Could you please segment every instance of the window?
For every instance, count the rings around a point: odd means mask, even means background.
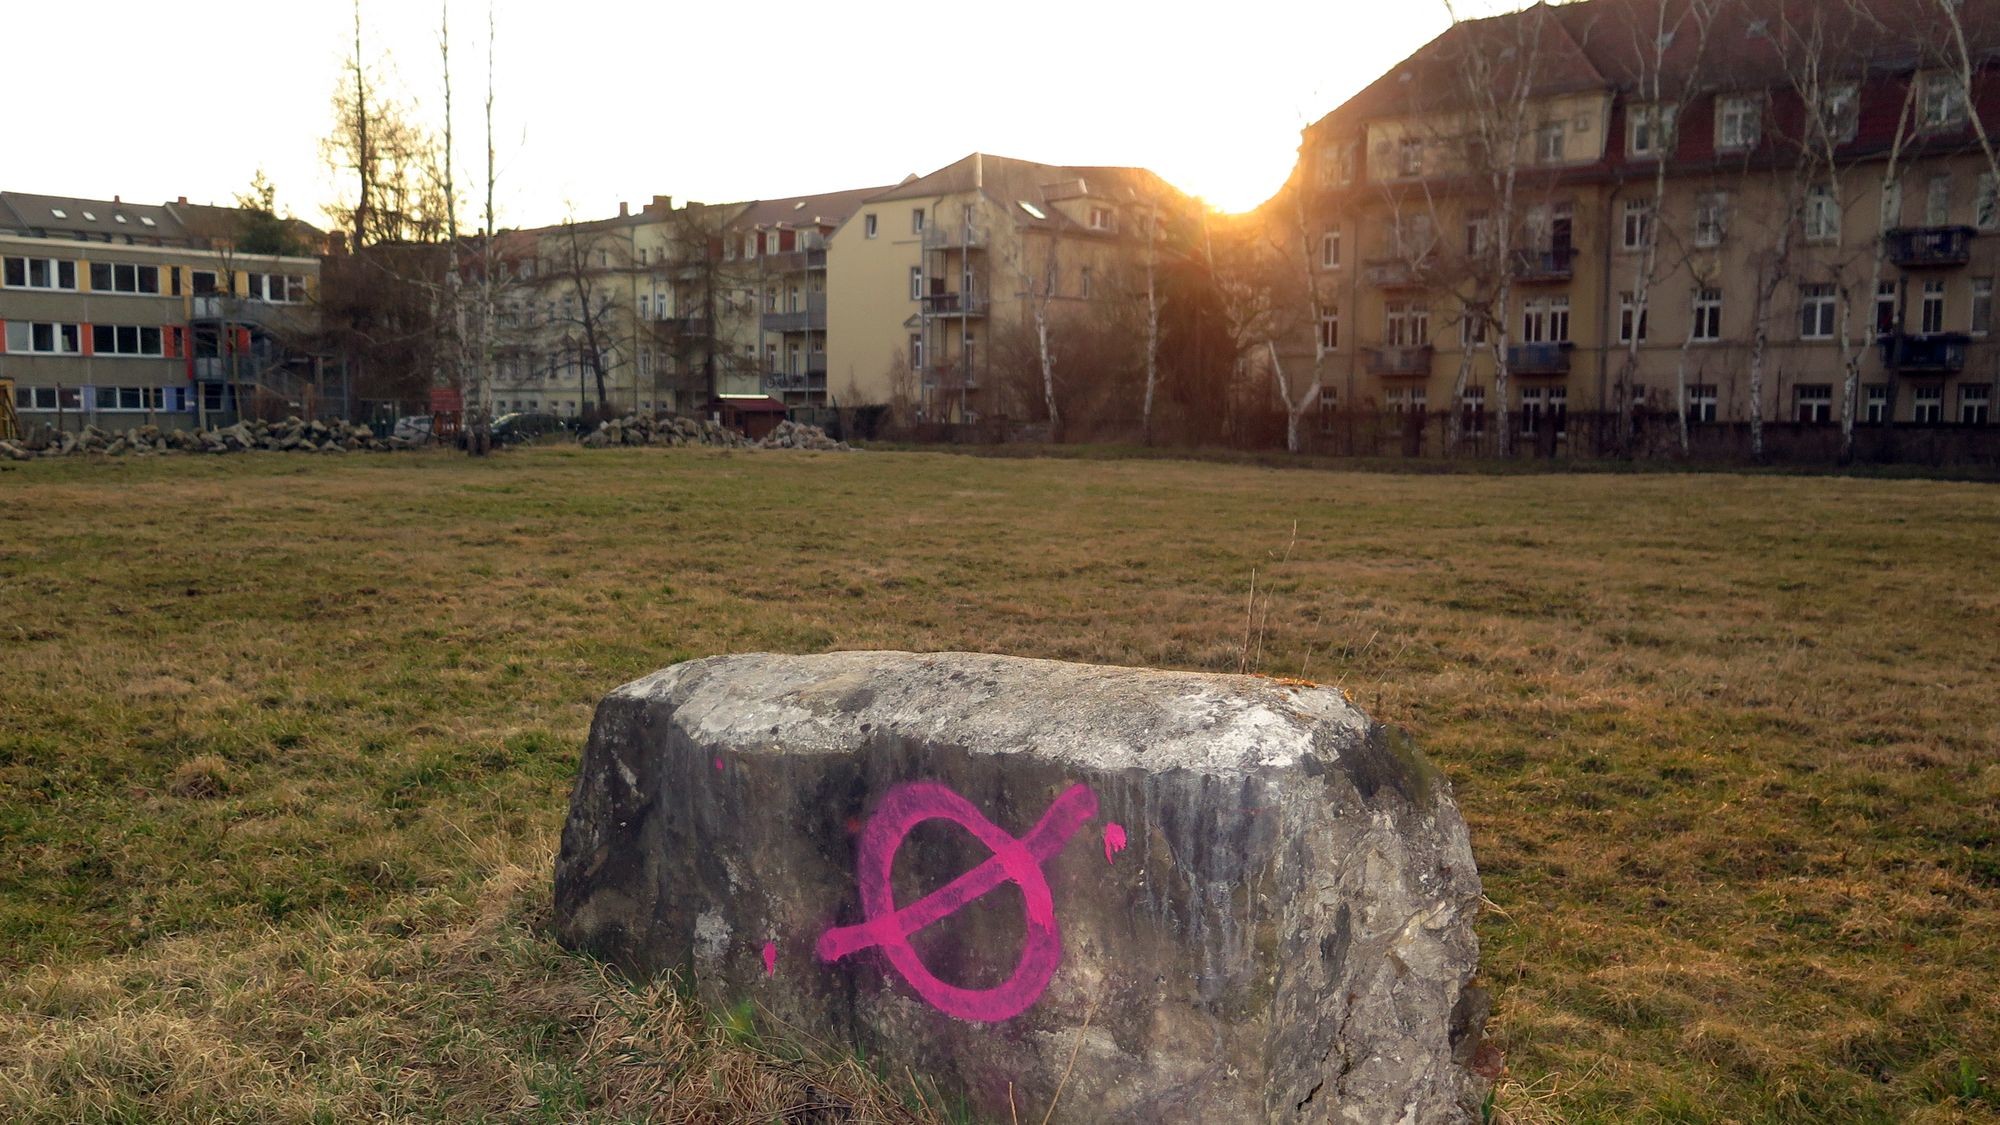
[[[1892,281],[1878,281],[1875,303],[1875,329],[1878,335],[1890,334],[1897,330],[1897,292],[1896,283]]]
[[[1400,176],[1409,177],[1422,176],[1424,168],[1424,142],[1417,138],[1404,138],[1399,141],[1397,153],[1397,171]]]
[[[911,215],[911,234],[921,234],[925,228],[925,208],[913,208]]]
[[[1336,387],[1322,386],[1318,395],[1317,402],[1321,433],[1330,434],[1336,431],[1338,419],[1338,391]]]
[[[1089,298],[1093,295],[1093,279],[1092,266],[1081,266],[1079,272],[1079,283],[1080,297]]]
[[[120,263],[92,262],[90,266],[91,289],[95,291],[106,292],[156,294],[160,292],[159,267]]]
[[[1695,342],[1717,343],[1721,337],[1722,290],[1718,288],[1701,288],[1696,291],[1693,303],[1693,322],[1690,332],[1690,339]]]
[[[41,258],[7,257],[4,261],[4,282],[7,287],[72,290],[76,289],[76,265],[75,261]]]
[[[1543,407],[1543,392],[1541,387],[1523,387],[1520,394],[1522,406],[1521,415],[1521,431],[1523,435],[1532,436],[1537,434]]]
[[[17,321],[7,321],[6,326],[6,343],[9,353],[76,354],[80,352],[81,328],[76,324]]]
[[[31,411],[81,410],[81,398],[78,388],[35,387],[17,386],[15,392],[15,405],[18,410]]]
[[[1677,116],[1677,106],[1671,103],[1646,106],[1634,106],[1629,110],[1627,150],[1629,155],[1636,158],[1657,157],[1670,153],[1673,148],[1674,132]]]
[[[1815,283],[1800,286],[1801,300],[1800,335],[1803,340],[1828,339],[1833,337],[1836,307],[1836,292],[1833,284]]]
[[[874,213],[865,213],[864,218],[864,238],[873,239],[878,236],[878,216]]]
[[[1567,295],[1532,299],[1524,304],[1522,343],[1562,343],[1568,341],[1570,304]]]
[[[126,411],[159,410],[164,408],[164,390],[159,387],[97,387],[95,393],[95,408],[100,411]]]
[[[911,367],[914,372],[920,373],[924,370],[923,340],[921,334],[911,334],[909,338],[909,351]]]
[[[1341,230],[1338,226],[1330,228],[1323,232],[1321,244],[1321,268],[1327,270],[1338,269],[1341,264]]]
[[[1945,282],[1941,280],[1928,280],[1924,282],[1921,309],[1921,332],[1926,335],[1939,333],[1944,330],[1945,292]]]
[[[1855,138],[1858,126],[1858,88],[1853,82],[1827,86],[1822,93],[1819,124],[1825,129],[1828,137],[1837,143],[1847,143]]]
[[[1465,432],[1474,434],[1483,433],[1485,429],[1485,388],[1478,386],[1470,386],[1465,389],[1462,399],[1462,427]]]
[[[1966,122],[1966,104],[1964,89],[1954,74],[1934,73],[1925,76],[1922,81],[1922,121],[1926,128],[1938,129],[1956,127]]]
[[[1111,209],[1092,206],[1089,211],[1089,225],[1092,230],[1103,231],[1116,231],[1115,216]]]
[[[1951,180],[1950,175],[1937,175],[1930,178],[1927,184],[1925,214],[1925,224],[1932,226],[1944,225],[1950,222]]]
[[[773,313],[778,312],[778,291],[775,285],[765,287],[764,294],[763,311]]]
[[[1428,214],[1414,214],[1398,217],[1389,232],[1393,241],[1392,252],[1393,256],[1414,262],[1428,257],[1434,248],[1435,242],[1431,218]]]
[[[1557,163],[1563,161],[1565,146],[1565,122],[1558,121],[1541,126],[1536,132],[1536,156],[1539,163]]]
[[[1622,248],[1629,251],[1644,249],[1650,237],[1652,218],[1652,206],[1650,200],[1626,200],[1623,211]]]
[[[1644,306],[1637,303],[1634,294],[1630,292],[1620,293],[1619,322],[1619,343],[1645,342],[1647,335],[1647,312]]]
[[[1804,232],[1806,240],[1811,243],[1837,243],[1840,236],[1841,216],[1839,199],[1830,185],[1815,185],[1809,189],[1804,209]]]
[[[1970,285],[1971,299],[1968,321],[1970,334],[1980,336],[1988,335],[1991,329],[1994,280],[1991,276],[1973,278]]]
[[[1942,421],[1942,387],[1937,385],[1914,387],[1913,392],[1913,405],[1912,420],[1919,423],[1938,423]]]
[[[163,356],[162,331],[157,327],[103,325],[92,325],[93,352],[101,356]]]
[[[301,275],[285,275],[250,273],[246,275],[246,300],[272,303],[298,303],[306,300],[305,278]]]
[[[1754,147],[1760,139],[1761,121],[1761,102],[1756,96],[1735,96],[1718,99],[1716,122],[1716,147],[1721,150],[1744,150]]]
[[[1391,347],[1420,347],[1429,345],[1429,312],[1427,304],[1419,302],[1406,303],[1398,301],[1385,303],[1385,343]]]
[[[1715,192],[1698,196],[1695,203],[1694,243],[1697,247],[1711,248],[1721,245],[1726,232],[1728,200],[1727,193]]]
[[[1460,315],[1461,343],[1467,347],[1484,344],[1487,339],[1487,315],[1468,306],[1463,308]]]
[[[1465,254],[1470,258],[1477,258],[1483,256],[1491,245],[1492,220],[1489,214],[1482,210],[1470,212],[1465,219]]]
[[[911,266],[909,270],[909,295],[911,300],[920,300],[923,294],[923,274],[920,266]]]
[[[1964,384],[1959,387],[1959,423],[1969,425],[1983,425],[1987,423],[1989,415],[1990,386],[1986,384]]]
[[[1900,225],[1902,210],[1902,193],[1900,180],[1885,180],[1881,187],[1880,210],[1880,225],[1883,231]]]
[[[2000,229],[2000,192],[1996,192],[1996,181],[1991,172],[1980,174],[1977,183],[1974,207],[1975,226],[1982,232],[1992,232]]]
[[[1547,390],[1548,406],[1552,427],[1557,437],[1562,437],[1566,434],[1567,398],[1567,389],[1563,387],[1552,387]]]
[[[1804,423],[1823,423],[1831,420],[1832,388],[1830,384],[1802,384],[1795,387],[1795,420]]]
[[[1339,346],[1339,316],[1337,306],[1321,306],[1319,310],[1319,319],[1318,339],[1320,350],[1327,352],[1335,351]]]
[[[1888,420],[1888,385],[1879,383],[1864,386],[1864,421],[1873,424],[1879,424]]]
[[[1692,384],[1687,387],[1687,419],[1690,423],[1713,422],[1717,420],[1718,406],[1717,386],[1713,384]]]

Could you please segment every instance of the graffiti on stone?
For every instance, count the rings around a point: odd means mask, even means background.
[[[1056,798],[1028,833],[1018,838],[996,825],[956,791],[936,782],[914,781],[890,789],[860,833],[855,876],[864,920],[855,925],[830,928],[819,936],[815,952],[828,964],[871,948],[880,949],[890,965],[919,996],[945,1014],[964,1020],[999,1023],[1022,1013],[1040,998],[1061,962],[1062,948],[1053,895],[1043,869],[1099,810],[1096,796],[1088,786],[1075,784]],[[938,978],[911,945],[911,936],[1008,883],[1018,886],[1024,899],[1026,932],[1018,962],[1006,981],[989,989],[964,988]],[[989,858],[935,891],[900,907],[895,901],[891,875],[897,853],[914,827],[936,819],[961,825],[992,853]],[[1113,854],[1111,825],[1105,835],[1107,860]],[[1123,828],[1115,836],[1122,848]]]

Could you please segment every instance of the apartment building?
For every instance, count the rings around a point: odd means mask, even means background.
[[[829,242],[829,376],[834,401],[858,406],[905,402],[924,420],[969,421],[1021,410],[1020,395],[996,384],[1001,343],[1042,314],[1059,318],[1089,317],[1094,309],[1130,297],[1129,276],[1159,210],[1187,205],[1184,197],[1144,168],[1057,166],[975,152],[953,164],[868,197]]]
[[[752,273],[759,303],[754,350],[763,379],[761,392],[790,406],[825,407],[831,402],[827,383],[829,347],[829,240],[865,200],[888,190],[884,185],[825,194],[769,200],[754,204],[730,225],[730,249]]]
[[[496,278],[494,397],[497,412],[528,411],[575,415],[596,410],[700,412],[719,394],[760,393],[763,383],[756,363],[755,265],[742,259],[728,236],[753,205],[682,203],[658,195],[636,211],[621,203],[618,216],[501,233],[495,240]]]
[[[282,409],[319,382],[318,362],[304,350],[317,324],[312,305],[318,286],[321,233],[303,222],[269,220],[276,242],[293,253],[257,253],[245,211],[177,202],[155,205],[0,191],[0,378],[13,382],[14,403],[24,426],[40,423],[120,429],[146,423],[187,426],[231,422],[254,396]]]
[[[1857,421],[1990,424],[2000,345],[1992,336],[1994,282],[2000,270],[2000,205],[1977,123],[2000,132],[2000,101],[1983,71],[1970,82],[1956,64],[1947,12],[1962,18],[1976,60],[2000,42],[2000,3],[1966,0],[1951,8],[1908,0],[1868,0],[1860,6],[1783,4],[1780,0],[1580,0],[1457,25],[1304,131],[1298,170],[1266,215],[1310,254],[1324,402],[1394,411],[1462,411],[1470,425],[1503,411],[1526,438],[1562,430],[1569,412],[1685,411],[1691,421],[1838,421],[1850,363],[1858,364]],[[1313,342],[1300,340],[1287,367],[1311,369]]]

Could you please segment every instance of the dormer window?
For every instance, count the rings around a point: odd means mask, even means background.
[[[1397,164],[1398,174],[1407,177],[1422,176],[1424,163],[1424,149],[1423,140],[1416,138],[1404,138],[1398,143]]]
[[[1949,128],[1963,125],[1968,117],[1964,89],[1953,74],[1934,73],[1925,76],[1922,82],[1922,110],[1924,127],[1935,129]]]
[[[1721,150],[1741,151],[1755,147],[1761,136],[1761,102],[1757,97],[1749,95],[1724,96],[1718,100],[1716,115],[1716,147]]]
[[[122,224],[126,224],[128,221],[126,216],[122,214],[115,214],[114,217],[115,222]]]
[[[52,216],[58,219],[68,219],[67,213],[64,209],[58,208],[51,208]]]
[[[91,211],[84,211],[81,212],[83,220],[95,222],[97,217]]]
[[[1115,217],[1110,209],[1099,207],[1091,207],[1089,214],[1089,225],[1092,230],[1103,231],[1112,231],[1116,230]]]
[[[1632,106],[1628,114],[1627,154],[1634,158],[1658,158],[1670,154],[1673,148],[1674,129],[1677,121],[1677,105],[1663,104]]]

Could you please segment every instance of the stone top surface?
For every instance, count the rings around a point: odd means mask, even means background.
[[[843,753],[872,737],[898,737],[959,745],[974,753],[1005,753],[1031,746],[1046,758],[1098,768],[1191,769],[1208,772],[1290,767],[1309,756],[1338,757],[1343,747],[1360,745],[1370,723],[1337,689],[1238,675],[1156,671],[982,654],[858,651],[806,656],[767,654],[726,655],[686,662],[623,685],[612,697],[671,704],[682,730],[699,743],[744,747],[774,742],[781,729],[786,753]]]

